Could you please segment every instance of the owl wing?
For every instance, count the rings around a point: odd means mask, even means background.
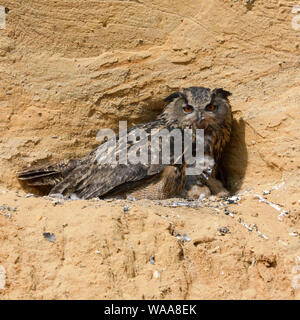
[[[149,176],[154,175],[162,171],[164,167],[159,165],[155,168],[146,165],[140,164],[135,165],[131,164],[126,165],[122,164],[115,166],[109,164],[101,165],[92,160],[72,170],[67,177],[51,189],[50,194],[61,194],[68,195],[75,193],[79,198],[88,199],[96,197],[101,197],[116,187],[129,182],[137,181]]]
[[[134,182],[152,176],[161,172],[168,164],[150,164],[149,161],[138,163],[133,163],[129,161],[126,164],[119,163],[120,155],[125,148],[129,159],[137,150],[134,148],[138,143],[127,142],[123,147],[119,145],[119,136],[116,141],[112,138],[98,147],[82,159],[72,160],[69,163],[52,165],[36,169],[32,168],[19,174],[19,180],[27,180],[32,185],[40,185],[45,184],[51,180],[52,184],[48,183],[52,188],[49,194],[61,194],[68,196],[74,193],[80,198],[87,199],[97,197],[101,197],[116,187],[128,182]],[[159,123],[148,123],[147,125],[139,126],[139,129],[144,129],[147,135],[139,141],[139,146],[144,146],[146,153],[150,152],[149,134],[151,128],[159,126]],[[138,128],[137,127],[130,129],[129,133]],[[160,153],[161,144],[158,147]]]

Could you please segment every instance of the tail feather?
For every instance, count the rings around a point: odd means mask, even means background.
[[[53,164],[48,164],[33,166],[29,168],[17,173],[18,178],[20,181],[24,181],[27,185],[32,186],[53,186],[62,181],[67,174],[73,169],[77,161],[78,160],[68,160],[57,163]]]
[[[32,170],[28,172],[22,172],[18,175],[18,179],[21,180],[28,180],[35,179],[43,177],[50,176],[54,175],[58,173],[57,171],[47,171],[43,170],[39,171],[32,171]]]

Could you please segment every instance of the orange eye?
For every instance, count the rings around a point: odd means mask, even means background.
[[[183,110],[185,113],[189,113],[193,112],[194,108],[193,107],[189,105],[185,105],[183,108]]]
[[[208,111],[215,111],[216,110],[216,106],[214,105],[210,105],[206,106],[205,110]]]

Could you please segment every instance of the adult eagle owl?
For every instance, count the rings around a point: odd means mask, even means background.
[[[228,193],[216,176],[223,151],[230,138],[232,121],[231,107],[228,100],[229,92],[220,88],[212,90],[202,87],[189,87],[180,92],[174,92],[165,99],[166,105],[163,111],[153,121],[131,127],[127,131],[128,136],[138,129],[142,129],[146,132],[147,138],[144,142],[150,151],[148,136],[163,129],[169,130],[178,129],[182,131],[186,129],[204,129],[204,150],[206,167],[201,174],[194,176],[185,175],[186,165],[183,153],[183,163],[174,162],[174,153],[170,164],[164,164],[160,162],[155,164],[147,163],[107,163],[99,161],[99,157],[106,158],[117,152],[115,148],[111,148],[111,139],[105,142],[84,157],[79,159],[64,160],[58,163],[40,166],[33,166],[18,173],[18,179],[24,181],[29,185],[39,187],[47,185],[50,189],[50,194],[60,194],[67,196],[74,194],[80,198],[87,199],[112,195],[123,195],[128,193],[137,198],[162,199],[178,196],[184,196],[190,199],[196,199],[202,194],[207,195],[211,193],[221,195]],[[128,151],[134,146],[134,142],[127,142],[124,147]],[[116,139],[117,144],[121,142],[119,134]],[[159,146],[161,152],[161,144]]]

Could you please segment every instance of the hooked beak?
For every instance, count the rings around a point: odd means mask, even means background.
[[[197,118],[194,123],[194,124],[197,130],[198,129],[205,129],[207,125],[205,119],[205,118],[202,113],[203,112],[198,111],[196,118],[197,116]]]
[[[200,111],[198,111],[198,122],[200,123],[201,122],[203,118],[202,117],[202,112]]]
[[[204,119],[202,113],[199,111],[198,111],[196,123],[196,126],[199,128],[201,125],[202,120]]]

